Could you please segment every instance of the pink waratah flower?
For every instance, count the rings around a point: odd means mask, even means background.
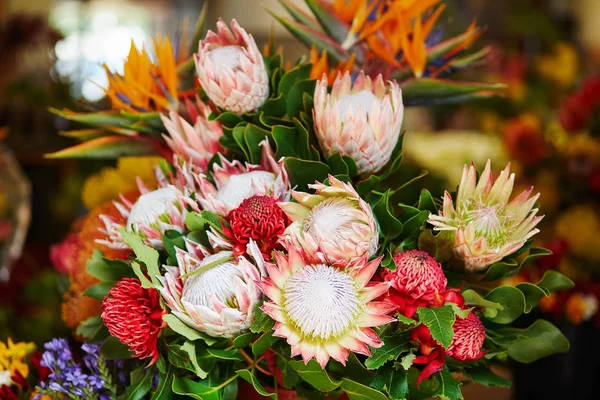
[[[263,58],[252,36],[245,31],[234,18],[231,24],[231,31],[221,19],[217,23],[217,34],[209,30],[204,40],[200,41],[199,50],[195,57],[196,69],[201,86],[211,101],[219,107],[240,114],[255,111],[265,102],[269,95],[269,80]]]
[[[303,250],[297,248],[288,241],[284,245],[288,252],[287,256],[280,252],[275,253],[276,264],[265,263],[268,276],[263,279],[259,286],[270,300],[262,305],[262,310],[276,321],[273,336],[285,338],[291,347],[291,356],[301,355],[305,363],[314,358],[324,368],[331,357],[345,365],[350,351],[370,356],[369,346],[375,348],[381,347],[383,342],[371,327],[384,325],[395,320],[388,315],[394,308],[385,303],[373,301],[388,290],[390,283],[383,282],[370,284],[371,279],[379,265],[381,258],[368,262],[365,257],[352,268],[342,269],[323,263],[317,258],[310,256]]]
[[[485,337],[485,329],[479,318],[472,312],[465,318],[457,317],[453,326],[454,334],[452,342],[446,352],[450,356],[458,361],[467,362],[478,360],[484,356],[486,352],[482,349]]]
[[[346,72],[343,76],[339,73],[333,84],[332,92],[328,93],[328,81],[326,76],[318,82],[315,91],[313,112],[315,128],[321,149],[327,157],[337,153],[352,157],[356,162],[359,175],[366,175],[379,172],[389,161],[400,136],[404,109],[401,90],[396,82],[391,82],[386,86],[380,74],[373,83],[362,71],[353,83],[350,73]]]
[[[203,209],[224,215],[226,215],[232,210],[240,206],[243,200],[256,195],[266,195],[281,201],[288,201],[290,185],[287,173],[283,165],[283,160],[279,163],[274,160],[272,150],[266,140],[260,143],[262,147],[262,154],[261,165],[243,164],[237,160],[229,161],[221,156],[221,166],[215,163],[213,167],[212,174],[215,184],[208,180],[206,176],[201,173],[198,177],[198,188],[197,198]]]
[[[394,255],[395,270],[383,269],[381,275],[383,280],[391,283],[391,290],[386,294],[385,301],[396,306],[396,310],[410,318],[416,313],[418,307],[436,306],[443,305],[447,281],[440,264],[426,252],[418,250],[408,250]]]
[[[210,159],[217,153],[224,150],[219,143],[219,139],[223,134],[221,126],[219,122],[207,120],[212,110],[205,104],[198,102],[198,112],[193,126],[189,123],[176,112],[170,112],[169,117],[161,114],[161,119],[169,135],[162,135],[173,152],[185,160],[190,162],[203,171],[206,171]]]
[[[529,188],[509,202],[513,188],[515,175],[510,173],[510,163],[502,172],[494,183],[489,159],[478,181],[474,163],[469,168],[465,165],[455,204],[447,191],[444,196],[443,209],[440,215],[430,214],[428,222],[433,225],[435,230],[444,230],[455,231],[454,242],[454,253],[465,262],[466,270],[479,271],[520,249],[526,241],[540,231],[534,227],[542,220],[543,216],[536,216],[538,209],[533,207],[539,196],[530,197],[533,187]]]
[[[97,241],[113,249],[126,249],[130,247],[124,242],[121,232],[122,228],[138,233],[147,244],[155,248],[163,248],[162,238],[166,230],[185,231],[185,219],[189,209],[200,213],[199,205],[195,199],[195,188],[197,176],[189,169],[185,163],[179,164],[176,159],[176,174],[167,177],[157,168],[157,180],[159,184],[159,188],[155,190],[150,190],[138,179],[138,189],[142,195],[133,203],[121,195],[120,202],[116,201],[113,203],[120,213],[119,217],[100,215],[105,227],[101,231],[107,235],[107,239]]]
[[[190,327],[214,337],[231,338],[248,329],[254,319],[254,311],[261,297],[261,291],[257,285],[264,273],[264,262],[259,250],[253,242],[248,243],[248,252],[254,259],[255,265],[244,257],[234,258],[232,251],[221,251],[215,254],[208,254],[203,247],[186,239],[187,251],[176,247],[176,256],[178,267],[165,266],[167,273],[162,277],[158,277],[162,285],[159,290],[165,302],[173,314]]]
[[[319,182],[308,186],[312,189],[316,190],[316,194],[292,191],[292,195],[297,202],[289,202],[279,203],[281,207],[292,221],[291,225],[286,229],[286,233],[295,244],[305,249],[307,253],[321,256],[322,260],[337,266],[345,266],[366,257],[370,257],[376,253],[378,244],[378,229],[370,207],[358,194],[352,186],[329,175],[330,187]]]

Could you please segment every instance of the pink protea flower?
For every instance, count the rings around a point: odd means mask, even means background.
[[[269,96],[269,80],[262,56],[252,36],[239,26],[236,20],[232,20],[231,31],[221,19],[217,23],[217,34],[209,30],[204,40],[200,41],[199,50],[195,57],[197,73],[201,86],[211,101],[219,107],[240,114],[254,111],[260,107]]]
[[[318,82],[315,91],[313,112],[315,128],[321,149],[327,157],[337,153],[352,157],[356,162],[359,175],[366,175],[379,172],[389,161],[400,136],[404,109],[401,90],[396,82],[391,82],[386,86],[380,74],[373,83],[362,71],[352,85],[351,73],[347,72],[343,76],[339,73],[333,84],[332,92],[328,93],[328,81],[326,76]]]
[[[221,126],[219,122],[207,120],[212,110],[205,104],[198,101],[198,111],[195,117],[195,122],[193,126],[184,119],[175,111],[170,112],[169,117],[161,114],[161,119],[169,135],[162,135],[173,152],[185,160],[189,161],[203,171],[205,171],[211,158],[217,153],[224,150],[219,143],[219,139],[223,134]]]
[[[261,297],[261,292],[257,284],[263,276],[264,266],[260,252],[252,241],[248,246],[248,251],[254,259],[256,266],[243,257],[235,258],[231,251],[221,251],[215,254],[208,254],[204,248],[198,244],[186,240],[187,251],[176,248],[177,267],[165,266],[167,273],[162,277],[158,277],[162,285],[159,290],[165,302],[173,314],[190,327],[214,337],[232,338],[249,328],[254,319],[254,310]]]
[[[331,357],[345,365],[350,351],[370,356],[369,347],[379,348],[384,344],[371,327],[380,326],[395,320],[388,315],[393,309],[387,303],[372,301],[388,290],[390,284],[385,282],[368,284],[379,265],[381,257],[366,263],[366,257],[352,268],[342,269],[324,263],[288,242],[284,245],[288,252],[287,257],[280,252],[275,253],[276,264],[265,263],[268,276],[263,279],[259,286],[270,300],[262,305],[262,310],[276,321],[274,328],[274,336],[285,338],[290,346],[292,356],[301,355],[305,363],[314,358],[324,368]]]
[[[376,253],[378,244],[378,229],[370,207],[358,194],[352,186],[329,175],[330,187],[319,182],[308,186],[317,192],[313,195],[308,193],[292,191],[292,195],[297,203],[290,202],[280,203],[281,207],[286,213],[293,223],[287,228],[286,233],[296,245],[302,247],[310,254],[315,254],[321,256],[323,261],[336,265],[344,266],[366,257],[370,257]]]
[[[453,325],[454,335],[452,342],[445,353],[459,361],[468,362],[477,360],[484,356],[486,352],[482,349],[485,337],[485,329],[479,318],[472,312],[465,318],[457,317]]]
[[[396,306],[396,310],[410,318],[415,314],[418,307],[426,307],[432,305],[442,305],[445,297],[457,298],[455,291],[448,292],[451,296],[445,296],[447,281],[440,264],[426,252],[418,250],[409,250],[394,255],[395,270],[383,269],[381,275],[383,280],[391,283],[391,290],[386,294],[385,301]]]
[[[447,191],[444,196],[443,210],[440,215],[430,215],[428,222],[433,225],[435,230],[444,230],[455,231],[454,244],[454,253],[463,260],[467,269],[473,271],[483,270],[490,265],[513,253],[523,246],[526,241],[540,231],[534,227],[542,220],[543,216],[536,216],[538,209],[533,207],[539,196],[530,197],[533,187],[529,188],[509,202],[513,188],[515,176],[510,173],[510,164],[501,172],[497,180],[493,181],[489,159],[478,182],[474,163],[469,168],[465,165],[455,204]]]
[[[221,156],[221,166],[214,164],[212,174],[215,184],[211,183],[205,175],[201,174],[197,177],[198,187],[198,200],[203,209],[224,215],[226,215],[232,210],[240,206],[243,200],[256,195],[266,195],[285,202],[289,197],[290,183],[282,162],[278,163],[274,160],[272,150],[266,140],[260,143],[263,151],[261,165],[243,164],[237,160],[229,161]]]

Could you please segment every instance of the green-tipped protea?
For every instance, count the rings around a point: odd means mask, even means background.
[[[440,215],[430,215],[428,222],[433,225],[435,230],[444,230],[455,231],[454,251],[457,256],[464,260],[466,268],[473,271],[481,270],[518,250],[525,242],[540,230],[534,228],[544,216],[536,216],[538,209],[533,207],[540,194],[530,197],[533,187],[529,188],[509,202],[514,183],[514,174],[510,174],[510,163],[502,172],[494,183],[489,159],[478,182],[476,175],[476,170],[473,164],[469,167],[465,165],[455,204],[447,191],[444,196],[443,210]]]

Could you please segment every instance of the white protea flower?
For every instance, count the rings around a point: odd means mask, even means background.
[[[211,112],[210,108],[204,103],[198,102],[197,107],[197,113],[194,125],[190,124],[175,111],[170,112],[169,117],[161,114],[161,119],[169,135],[162,135],[173,152],[185,160],[189,160],[193,164],[205,172],[211,158],[217,153],[223,151],[223,149],[218,141],[223,134],[220,123],[216,121],[209,121],[208,118]]]
[[[272,150],[266,140],[260,143],[263,150],[262,154],[261,165],[243,164],[237,160],[229,161],[221,156],[221,166],[214,164],[212,174],[215,184],[211,183],[204,174],[198,175],[198,200],[204,209],[217,213],[225,215],[238,206],[246,199],[256,195],[265,195],[270,196],[280,201],[285,201],[289,199],[290,182],[282,162],[278,163],[274,160]]]
[[[217,34],[209,30],[205,39],[199,42],[199,50],[195,57],[197,73],[201,86],[211,101],[219,107],[240,114],[254,111],[260,107],[269,96],[269,80],[263,58],[252,36],[245,31],[234,18],[231,24],[231,31],[221,19],[217,23]]]
[[[291,356],[301,355],[305,363],[314,358],[324,368],[331,357],[345,365],[350,351],[370,356],[369,347],[377,348],[382,346],[383,342],[372,328],[386,324],[396,320],[388,315],[394,308],[387,303],[372,301],[389,290],[389,282],[369,283],[379,265],[381,257],[366,264],[366,258],[354,268],[342,269],[321,262],[300,249],[296,249],[291,243],[287,243],[288,256],[280,252],[275,252],[276,264],[265,263],[268,276],[261,281],[260,287],[270,300],[262,305],[262,310],[276,321],[273,336],[285,338],[291,347]]]
[[[177,267],[165,266],[167,271],[164,276],[158,278],[163,286],[158,288],[165,302],[173,314],[190,327],[214,337],[231,338],[248,329],[254,319],[254,311],[261,297],[261,291],[257,285],[264,274],[264,262],[258,249],[254,243],[248,244],[248,251],[254,259],[255,265],[242,256],[236,259],[231,251],[222,251],[210,256],[202,246],[186,240],[187,251],[176,248]]]
[[[167,177],[158,166],[155,170],[159,187],[153,191],[149,189],[138,178],[138,189],[141,194],[135,202],[130,201],[121,194],[120,200],[113,203],[121,215],[117,217],[105,215],[99,215],[105,227],[100,230],[108,236],[105,240],[97,240],[97,242],[115,249],[129,249],[121,234],[121,228],[138,233],[147,244],[155,248],[163,248],[162,238],[166,230],[175,230],[181,232],[185,231],[185,219],[189,210],[201,212],[199,205],[195,198],[196,176],[186,163],[178,164],[176,166],[176,172]]]
[[[380,74],[373,83],[362,71],[353,83],[350,73],[346,72],[343,76],[339,73],[333,84],[331,93],[328,93],[328,81],[326,76],[316,84],[313,113],[316,133],[322,150],[327,157],[337,153],[352,157],[356,162],[359,175],[378,173],[389,161],[400,136],[404,109],[401,90],[396,82],[390,82],[387,87]]]
[[[351,185],[329,176],[329,186],[319,183],[308,186],[316,191],[316,194],[292,191],[292,196],[298,203],[292,202],[279,203],[281,207],[293,223],[285,230],[295,244],[305,249],[308,253],[320,256],[323,261],[342,267],[352,264],[358,260],[372,256],[376,253],[378,245],[378,229],[370,206],[362,199]]]
[[[478,182],[474,163],[469,167],[465,165],[455,204],[447,191],[444,196],[443,209],[440,215],[430,215],[428,222],[433,225],[435,230],[444,230],[455,231],[454,250],[455,254],[464,261],[467,269],[474,271],[481,270],[518,250],[526,241],[540,231],[534,228],[544,216],[536,216],[538,209],[533,207],[539,196],[530,197],[533,187],[526,190],[509,202],[515,179],[514,173],[510,175],[510,164],[502,171],[494,183],[491,171],[491,164],[489,160]]]

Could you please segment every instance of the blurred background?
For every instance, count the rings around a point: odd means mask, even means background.
[[[598,310],[600,263],[600,119],[597,110],[600,100],[600,0],[449,0],[443,29],[460,31],[473,20],[488,28],[478,44],[491,48],[484,64],[462,75],[462,79],[494,81],[508,84],[502,96],[463,106],[449,106],[425,109],[411,108],[405,116],[405,171],[429,170],[424,182],[436,196],[457,185],[464,163],[473,161],[482,166],[488,158],[494,159],[496,171],[510,161],[523,189],[533,184],[542,194],[540,205],[545,218],[538,244],[552,249],[555,253],[513,280],[537,279],[546,269],[555,268],[577,281],[574,290],[545,299],[537,316],[553,320],[571,340],[572,351],[527,366],[499,371],[516,379],[513,389],[487,389],[476,387],[465,389],[465,399],[597,398],[600,314]],[[0,341],[10,337],[40,343],[54,336],[70,334],[62,320],[67,312],[61,305],[69,284],[52,266],[49,247],[63,239],[77,218],[83,216],[99,194],[84,190],[88,180],[119,189],[127,184],[110,177],[121,171],[136,171],[136,166],[99,161],[82,162],[46,159],[43,155],[73,144],[73,139],[58,135],[71,124],[49,112],[48,108],[83,110],[109,108],[103,89],[107,84],[106,68],[120,73],[132,42],[139,47],[149,47],[154,34],[167,34],[176,40],[186,18],[193,24],[202,7],[202,0],[0,0],[0,207]],[[227,21],[235,17],[263,46],[274,31],[277,45],[283,45],[286,60],[294,60],[309,52],[277,25],[265,9],[281,10],[276,0],[212,0],[208,9],[208,29],[221,17]]]

